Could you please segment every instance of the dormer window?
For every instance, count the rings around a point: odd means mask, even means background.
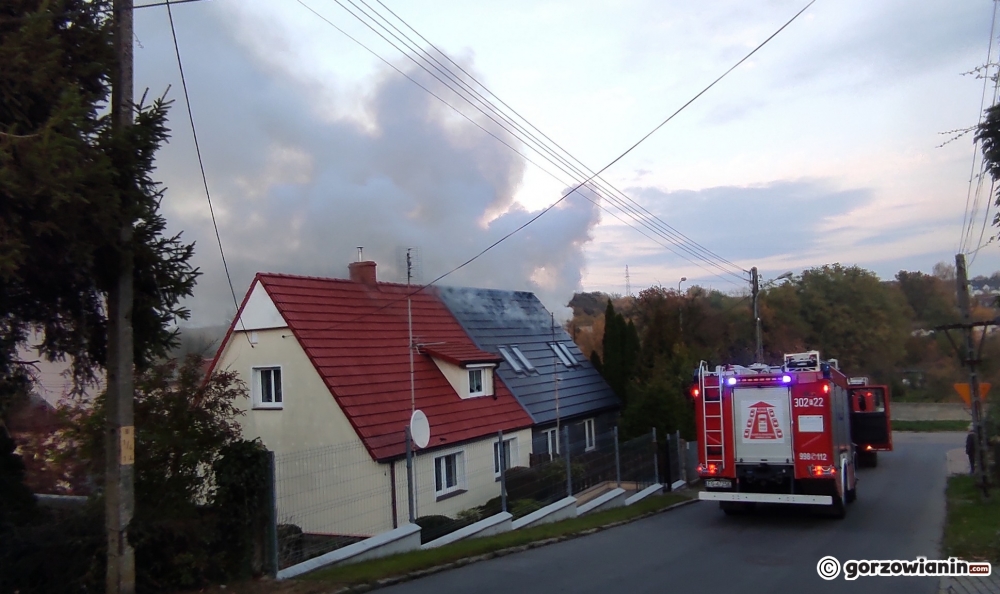
[[[468,369],[469,383],[469,396],[480,396],[485,394],[483,379],[484,371],[481,369]]]

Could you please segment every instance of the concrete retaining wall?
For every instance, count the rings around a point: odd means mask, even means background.
[[[631,505],[654,494],[660,493],[663,489],[663,484],[655,484],[631,496],[625,501],[625,505]]]
[[[578,516],[597,511],[602,511],[625,505],[626,495],[627,492],[621,488],[615,488],[591,500],[577,508],[577,514]]]
[[[339,563],[353,563],[419,549],[421,547],[420,526],[413,524],[406,524],[398,528],[372,537],[281,570],[277,573],[277,579],[282,580],[292,578],[313,571],[322,567]]]
[[[469,538],[484,537],[510,531],[512,527],[512,515],[508,512],[501,512],[458,530],[421,545],[421,549],[427,549],[434,548]]]
[[[577,516],[576,500],[574,497],[567,497],[560,500],[519,519],[512,522],[512,529],[515,530],[558,521],[573,518]]]

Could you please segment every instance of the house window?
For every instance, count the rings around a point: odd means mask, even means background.
[[[546,438],[546,450],[550,458],[551,459],[558,455],[559,455],[559,443],[557,431],[554,427],[543,432]]]
[[[264,367],[253,369],[253,377],[254,403],[256,408],[283,408],[282,376],[280,367]]]
[[[521,351],[518,346],[512,346],[511,349],[522,365],[526,372],[530,372],[535,371],[535,367],[532,364],[527,358]]]
[[[435,492],[438,497],[459,491],[461,487],[461,483],[460,476],[463,470],[463,456],[462,452],[457,452],[435,458]]]
[[[586,444],[585,449],[588,451],[596,449],[596,442],[595,419],[587,419],[584,423]]]
[[[517,454],[516,443],[516,437],[508,438],[503,440],[504,466],[505,470],[510,468],[514,465],[513,461]],[[499,442],[494,442],[494,473],[498,478],[500,475],[501,464]]]
[[[499,352],[510,366],[516,373],[520,373],[524,371],[524,369],[512,354],[504,347],[499,347]]]
[[[468,369],[469,379],[469,395],[471,396],[484,395],[483,380],[483,369]]]

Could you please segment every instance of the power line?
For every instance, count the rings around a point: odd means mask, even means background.
[[[991,185],[986,199],[982,224],[978,241],[978,246],[972,253],[972,258],[969,264],[970,267],[974,264],[979,252],[986,244],[983,243],[983,239],[988,222],[990,213],[990,208],[993,202],[995,182],[991,175]],[[992,101],[991,105],[996,105],[1000,94],[1000,65],[998,65],[998,71],[994,83],[994,87]],[[986,159],[981,157],[980,178],[977,187],[977,197],[982,190],[984,177],[986,173]],[[986,63],[984,73],[984,78],[988,79],[988,75],[989,63]]]
[[[146,8],[158,7],[165,6],[168,8],[168,13],[171,5],[175,5],[188,3],[206,1],[204,0],[165,0],[165,1],[147,4],[143,4],[134,6],[135,9]]]
[[[962,230],[958,251],[965,252],[969,244],[980,197],[980,191],[983,169],[982,164],[976,193],[974,201],[972,189],[973,182],[976,178],[975,172],[978,149],[978,139],[974,144],[969,183],[963,220]],[[988,84],[988,67],[992,56],[993,38],[995,30],[997,14],[997,2],[994,0],[986,63],[984,74],[983,88],[981,96],[981,104],[978,116],[978,123],[981,124],[985,107]],[[970,200],[972,200],[973,207],[970,212]]]
[[[576,179],[594,173],[564,148],[548,136],[500,98],[482,83],[421,34],[411,25],[379,0],[376,0],[394,17],[501,104],[566,155],[567,159],[542,141],[534,134],[516,121],[428,52],[369,4],[366,0],[358,0],[406,40],[402,40],[351,0],[347,0],[383,29],[437,70],[464,89],[492,112],[514,127],[531,141],[521,138],[527,146]],[[741,272],[745,270],[694,241],[670,225],[600,177],[596,177],[594,185],[608,193],[607,199],[631,218],[696,257],[744,281],[741,275],[719,266],[716,262],[722,262]],[[472,106],[479,109],[472,101],[435,75],[435,77]],[[393,43],[381,36],[413,62],[421,65]],[[478,110],[513,134],[518,135],[487,114]],[[542,151],[559,161],[562,165],[556,163],[544,155]],[[347,11],[371,29],[369,25],[352,12]],[[622,197],[624,201],[615,198],[614,193]],[[650,219],[660,224],[650,224]],[[575,161],[580,167],[575,166],[571,161]],[[339,0],[335,0],[346,10]],[[626,202],[639,209],[632,208]],[[533,143],[542,149],[536,148]]]
[[[368,313],[315,331],[326,331],[358,320],[378,312],[419,292],[435,284],[473,262],[537,220],[579,189],[625,157],[653,134],[660,129],[768,43],[809,8],[816,0],[811,1],[772,34],[726,71],[669,116],[648,133],[605,166],[524,223],[508,233],[462,263],[397,300],[391,301]],[[300,4],[314,14],[360,45],[404,76],[436,97],[438,96],[430,91],[358,41],[300,0],[295,0]]]
[[[348,33],[321,14],[300,0],[295,0],[301,5],[325,22],[350,39],[404,77],[480,129],[514,152],[522,157],[529,163],[534,165],[554,179],[567,186],[572,184],[567,182],[536,162],[505,140],[473,119],[424,85],[400,69],[363,43]],[[702,268],[716,276],[720,275],[715,273],[687,257],[683,254],[678,252],[671,246],[660,242],[652,238],[647,234],[629,224],[616,214],[603,206],[600,202],[596,202],[584,193],[578,191],[586,181],[575,187],[565,194],[563,198],[573,193],[577,193],[609,214],[671,252],[694,265]],[[463,96],[420,63],[416,62],[413,58],[401,50],[383,35],[376,31],[365,20],[357,19],[360,21],[409,59],[452,91],[468,102]],[[521,139],[516,134],[512,132],[501,123],[487,114],[480,108],[474,105],[478,110],[507,132],[516,138]],[[358,18],[355,14],[338,1],[334,0],[353,17]],[[541,155],[545,159],[567,173],[565,169],[545,156]],[[683,245],[675,245],[678,249],[690,253],[690,250]],[[725,282],[733,282],[720,276]],[[653,234],[657,233],[656,229],[652,229]],[[628,215],[628,211],[622,210]],[[724,268],[722,272],[728,272]],[[713,262],[707,263],[715,265]],[[737,278],[743,279],[737,275]]]
[[[189,2],[198,0],[167,0],[162,4],[166,6],[184,97],[201,176],[219,249],[228,283],[237,313],[239,312],[239,303],[236,296],[214,211],[207,177],[201,153],[187,85],[172,12],[171,4],[180,1]]]
[[[378,30],[370,23],[345,5],[339,0],[333,0],[349,14],[364,25],[412,62],[482,114],[513,136],[525,143],[526,147],[537,153],[544,159],[572,177],[576,181],[585,176],[579,170],[569,164],[570,168],[576,171],[568,171],[564,165],[569,163],[565,160],[560,157],[542,143],[538,142],[537,137],[531,136],[542,149],[533,146],[532,142],[513,131],[482,108],[449,83],[433,72],[428,67],[421,63]],[[652,232],[666,239],[677,248],[710,265],[727,274],[731,274],[740,280],[745,282],[744,278],[739,274],[727,269],[714,260],[699,253],[687,245],[684,239],[677,237],[677,233],[664,232],[662,228],[652,225],[646,220],[636,216],[636,212],[621,201],[610,195],[605,197],[628,217],[647,228]],[[391,31],[365,10],[361,8],[352,0],[346,0],[357,10],[391,36],[404,45],[407,49],[415,52],[419,58],[421,53],[430,56],[418,46],[414,41],[404,34],[387,19],[366,3],[364,4],[374,13],[398,32],[407,38],[408,43]],[[454,73],[447,69],[443,70],[441,62],[431,57],[437,63],[435,64],[423,57],[424,61],[448,79],[459,83],[467,88],[471,88]],[[513,123],[511,119],[494,105],[483,98],[480,93],[472,91],[481,98],[477,101],[506,121]],[[560,179],[509,144],[509,143],[501,141],[509,148],[523,157],[529,162],[559,181],[565,184],[566,182]],[[483,127],[436,94],[430,93],[461,115],[485,131]],[[704,267],[679,253],[674,249],[659,242],[655,242],[677,255],[697,266]],[[347,36],[384,62],[388,63],[385,59],[353,37]],[[599,204],[594,202],[601,208],[619,220],[623,220]],[[322,16],[307,6],[301,0],[298,2],[318,16]],[[563,162],[558,163],[544,153],[547,152]],[[417,83],[423,90],[428,90],[425,86]],[[341,28],[335,26],[339,31],[343,32]],[[493,133],[486,131],[491,135],[497,138]],[[743,270],[736,266],[736,270]],[[412,77],[406,76],[412,81]],[[643,236],[650,237],[644,233]],[[705,269],[714,274],[711,270]],[[323,19],[329,23],[328,19]],[[399,72],[398,68],[393,67]],[[629,200],[627,196],[624,197]]]

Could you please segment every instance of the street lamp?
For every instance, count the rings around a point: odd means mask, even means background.
[[[682,283],[688,280],[687,279],[686,277],[681,277],[678,283],[678,293],[682,292],[681,291],[681,283]]]

